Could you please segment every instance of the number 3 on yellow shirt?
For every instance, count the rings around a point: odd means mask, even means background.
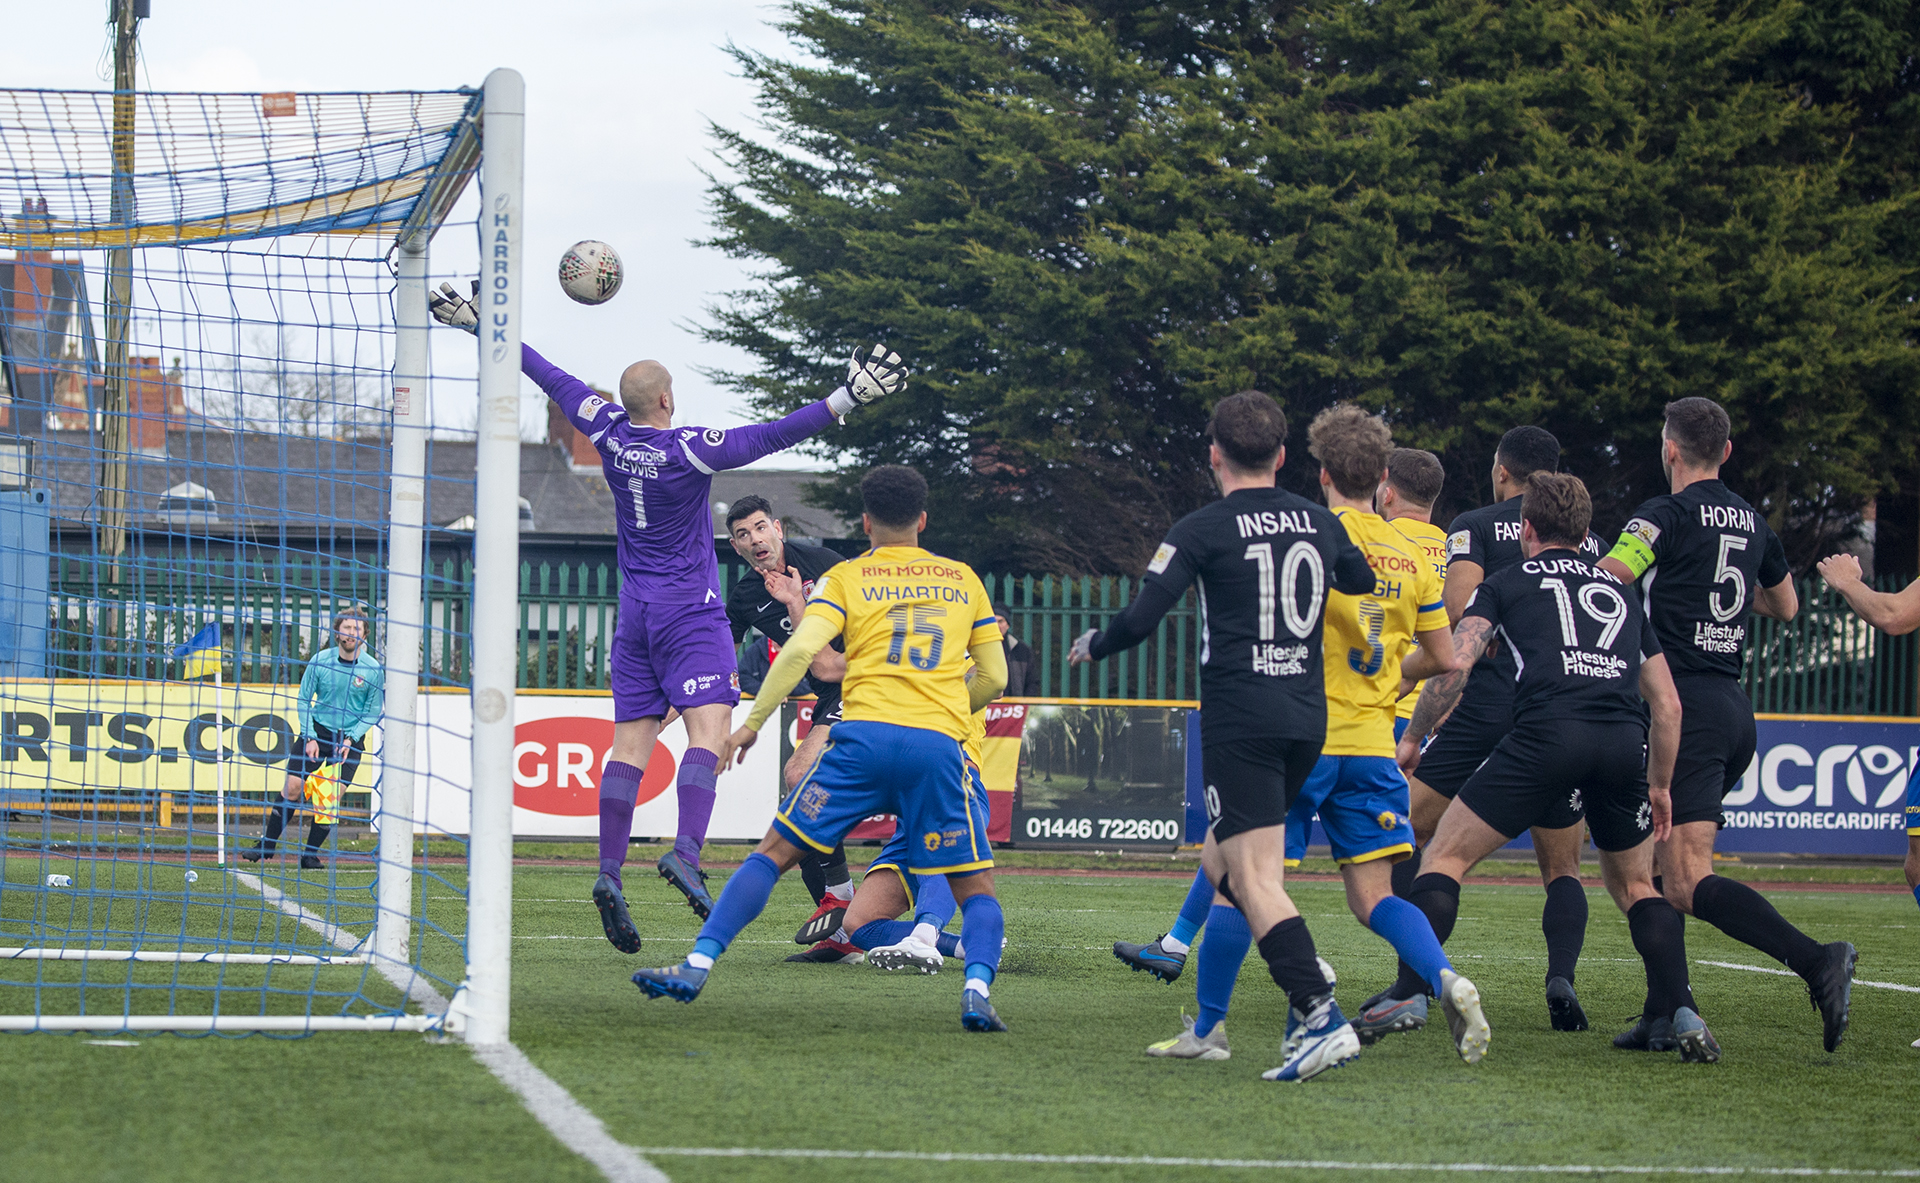
[[[940,665],[944,646],[944,631],[937,622],[946,616],[945,607],[934,605],[897,605],[888,610],[887,617],[892,627],[891,639],[886,660],[889,664],[899,665],[904,652],[913,667],[922,671],[931,671]],[[909,637],[914,635],[930,637],[932,641],[925,651],[908,647]]]

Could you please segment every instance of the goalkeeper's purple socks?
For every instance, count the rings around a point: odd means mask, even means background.
[[[638,787],[643,774],[641,769],[625,762],[613,761],[605,765],[600,784],[599,813],[600,820],[599,837],[600,870],[613,878],[616,884],[621,884],[621,873],[631,836],[632,819]]]
[[[691,747],[685,751],[680,764],[676,787],[679,808],[678,833],[674,847],[675,852],[693,868],[698,870],[700,853],[704,844],[716,798],[717,754],[703,748]]]

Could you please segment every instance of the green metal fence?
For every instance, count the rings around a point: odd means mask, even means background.
[[[59,556],[53,573],[51,658],[56,677],[159,678],[168,674],[167,652],[213,617],[229,621],[236,682],[293,682],[310,655],[331,643],[328,628],[334,610],[360,603],[376,609],[384,601],[385,573],[367,565],[294,557],[270,563],[155,562],[127,567],[119,584],[103,586],[97,559]],[[1199,613],[1191,591],[1138,648],[1097,665],[1068,668],[1064,655],[1079,632],[1102,626],[1132,599],[1137,579],[986,574],[988,591],[1018,637],[1031,647],[1041,697],[1190,700],[1198,697]],[[1801,611],[1791,623],[1750,618],[1754,642],[1744,681],[1757,711],[1774,713],[1920,715],[1920,634],[1891,638],[1862,623],[1818,578],[1800,581]],[[520,686],[533,689],[605,689],[621,576],[612,564],[522,564],[520,576]],[[427,684],[464,684],[469,678],[471,563],[448,561],[428,569],[424,679]],[[721,565],[723,590],[739,577],[740,568]],[[1895,591],[1901,580],[1880,579],[1875,586]]]

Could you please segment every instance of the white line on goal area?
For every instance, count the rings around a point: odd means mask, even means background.
[[[1799,978],[1799,975],[1789,970],[1711,960],[1697,959],[1696,964],[1773,975]],[[1855,978],[1853,984],[1908,993],[1920,994],[1920,987],[1898,983],[1861,979]]]
[[[326,956],[302,954],[260,954],[181,950],[136,950],[29,947],[0,947],[0,960],[111,961],[124,961],[193,964],[299,965],[322,966],[365,965],[372,959],[367,955]]]
[[[638,1152],[614,1139],[606,1130],[601,1120],[537,1067],[512,1043],[469,1046],[473,1056],[522,1101],[527,1110],[568,1150],[587,1160],[613,1183],[669,1183],[667,1176],[648,1163]],[[236,878],[306,926],[320,933],[334,945],[351,950],[365,943],[353,933],[331,923],[253,875],[235,871]],[[375,960],[375,969],[431,1014],[410,1017],[429,1020],[433,1027],[440,1026],[452,1005],[421,978]]]
[[[1371,1171],[1405,1173],[1552,1175],[1649,1175],[1874,1178],[1920,1178],[1920,1169],[1864,1169],[1793,1167],[1651,1165],[1440,1163],[1257,1159],[1226,1159],[1183,1157],[934,1152],[810,1149],[639,1147],[640,1154],[663,1157],[809,1159],[931,1162],[935,1163],[1186,1167],[1212,1169],[1261,1169],[1277,1171]]]

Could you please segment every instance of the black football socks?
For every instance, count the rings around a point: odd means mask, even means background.
[[[1574,876],[1560,876],[1548,884],[1541,922],[1548,950],[1547,981],[1559,976],[1572,985],[1589,918],[1588,900],[1579,879]]]
[[[1628,909],[1627,916],[1632,942],[1643,960],[1647,979],[1646,1015],[1650,1018],[1669,1018],[1681,1006],[1697,1010],[1690,988],[1686,959],[1683,918],[1664,898],[1650,897],[1637,902]]]
[[[1693,894],[1693,914],[1726,934],[1751,946],[1777,960],[1804,978],[1809,978],[1820,970],[1825,961],[1824,947],[1785,919],[1765,897],[1747,885],[1718,875],[1708,875],[1696,884]]]
[[[1296,916],[1274,925],[1256,944],[1277,986],[1286,992],[1293,1007],[1303,1014],[1309,1014],[1332,992],[1320,968],[1314,943],[1303,916]]]
[[[1435,873],[1420,874],[1410,882],[1407,898],[1427,917],[1436,937],[1443,946],[1449,937],[1457,919],[1461,884],[1447,876]],[[1410,999],[1429,992],[1431,987],[1422,975],[1404,961],[1400,961],[1398,979],[1388,992],[1390,997],[1400,1000]]]

